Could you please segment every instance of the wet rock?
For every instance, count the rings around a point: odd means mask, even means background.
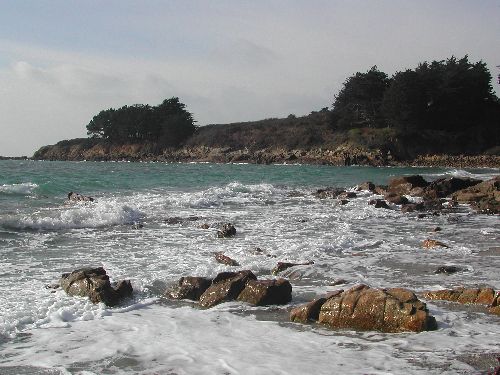
[[[398,205],[408,204],[409,202],[407,198],[402,195],[393,193],[389,193],[385,195],[384,194],[384,198],[387,202]]]
[[[364,191],[369,191],[374,192],[376,187],[375,184],[369,181],[362,183],[361,184],[357,186],[356,190],[361,191],[366,190]]]
[[[340,199],[350,199],[358,197],[356,196],[358,195],[354,192],[348,192],[346,191],[342,193],[337,197]]]
[[[431,232],[437,232],[442,231],[442,228],[438,226],[435,226],[437,227],[432,228]]]
[[[164,220],[164,223],[171,225],[181,224],[183,223],[183,219],[180,217],[171,217]]]
[[[133,224],[132,225],[132,229],[140,229],[144,228],[144,225],[140,223],[135,223]]]
[[[422,203],[405,203],[407,204],[402,204],[401,208],[401,212],[406,213],[408,213],[416,211],[420,211],[424,209],[424,204]]]
[[[390,209],[390,208],[387,204],[383,199],[374,199],[369,201],[369,205],[374,205],[375,208],[379,208]]]
[[[462,270],[462,269],[456,266],[441,266],[434,272],[437,274],[452,274]]]
[[[341,199],[343,200],[340,200],[340,204],[343,205],[345,205],[349,203],[349,200],[345,199]]]
[[[500,214],[500,176],[495,177],[495,178],[456,192],[452,195],[452,199],[457,201],[457,202],[470,204],[478,213],[493,214]]]
[[[69,192],[68,195],[68,201],[71,202],[93,202],[94,200],[94,198],[89,196],[85,196],[75,192]]]
[[[231,237],[236,235],[236,230],[234,226],[230,223],[226,223],[222,225],[221,225],[217,232],[217,237],[220,238],[226,238]]]
[[[336,188],[330,187],[323,189],[319,189],[314,193],[312,194],[317,198],[321,199],[330,198],[336,198],[340,195],[345,192],[345,190],[341,188]]]
[[[299,306],[291,310],[290,315],[290,320],[294,322],[305,323],[312,321],[318,321],[319,317],[320,310],[322,305],[326,302],[327,298],[319,298],[307,303]]]
[[[200,277],[187,276],[180,278],[178,284],[165,292],[165,297],[173,299],[187,299],[191,300],[198,301],[203,293],[209,288],[212,283],[211,279]]]
[[[431,248],[440,247],[449,248],[449,246],[442,242],[437,240],[429,239],[423,240],[422,247],[430,249]]]
[[[435,291],[431,291],[424,293],[424,298],[435,300],[443,300],[465,304],[477,304],[486,305],[491,307],[495,307],[499,305],[498,296],[492,288],[457,288],[455,289],[448,289]]]
[[[215,260],[219,263],[224,264],[230,266],[239,266],[239,263],[233,259],[223,254],[223,252],[217,252],[213,255],[215,255]]]
[[[418,175],[414,175],[412,176],[408,176],[398,177],[394,178],[389,181],[388,191],[395,194],[404,195],[416,195],[415,192],[411,193],[412,189],[419,188],[425,188],[430,184],[422,176]]]
[[[402,288],[384,289],[371,288],[365,285],[359,285],[328,299],[321,307],[319,317],[319,322],[335,329],[344,328],[360,330],[375,330],[385,332],[400,332],[409,331],[418,332],[436,329],[437,325],[434,317],[430,316],[425,304],[419,300],[411,291]]]
[[[206,223],[203,224],[199,227],[202,229],[209,229],[210,227],[210,225]]]
[[[385,195],[387,192],[388,187],[383,185],[378,185],[380,186],[376,186],[373,192],[378,195]]]
[[[133,290],[129,280],[120,281],[114,288],[111,284],[105,270],[101,267],[95,268],[87,268],[79,269],[67,274],[62,275],[59,283],[65,292],[72,296],[87,296],[94,303],[102,302],[109,306],[113,306],[119,303],[121,299],[131,296]]]
[[[274,305],[280,305],[289,303],[292,298],[292,287],[289,281],[281,278],[276,280],[248,280],[244,288],[237,298],[238,301],[246,302],[257,306]]]
[[[424,198],[429,199],[444,198],[458,191],[478,184],[482,182],[482,180],[474,179],[470,178],[450,177],[452,178],[442,178],[434,181],[429,184],[424,190]]]
[[[312,261],[308,261],[310,262],[300,263],[278,262],[276,266],[271,270],[272,275],[276,275],[281,272],[287,269],[296,266],[298,266],[311,265],[315,263]]]
[[[221,273],[212,281],[212,285],[200,296],[200,304],[202,307],[209,308],[223,302],[235,300],[244,289],[248,280],[256,280],[255,275],[250,271],[242,271],[235,273],[228,273],[230,272]]]
[[[427,217],[428,215],[424,213],[421,213],[417,215],[417,218],[422,219]]]

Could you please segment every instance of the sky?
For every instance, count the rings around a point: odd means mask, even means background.
[[[200,125],[256,120],[293,114],[299,116],[330,106],[346,78],[357,72],[365,72],[375,65],[390,76],[398,71],[415,68],[420,62],[467,56],[471,62],[484,61],[495,78],[500,72],[500,1],[430,0],[285,0],[143,0],[81,0],[0,0],[0,156],[30,156],[41,146],[76,137],[86,137],[86,125],[101,110],[135,104],[157,105],[167,98],[178,96]],[[493,78],[492,85],[498,96],[500,90],[499,83]]]

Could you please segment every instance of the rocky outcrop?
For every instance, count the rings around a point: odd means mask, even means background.
[[[477,211],[481,213],[496,214],[500,214],[500,175],[490,180],[486,181],[456,192],[451,195],[452,199],[461,203],[468,203]]]
[[[292,299],[292,287],[289,281],[282,278],[274,280],[249,280],[242,291],[237,298],[237,300],[249,303],[256,306],[273,305],[280,305],[289,303]]]
[[[325,298],[316,300],[304,306],[300,306],[292,311],[290,318],[294,321],[304,322],[310,320],[315,320],[319,305],[321,305],[317,319],[319,323],[335,329],[375,330],[383,332],[419,332],[427,330],[433,330],[437,328],[435,318],[430,315],[425,304],[419,300],[413,292],[403,288],[381,289],[371,288],[365,285],[360,285],[345,291],[338,291]]]
[[[389,181],[388,190],[389,193],[400,195],[420,195],[424,188],[425,188],[430,184],[422,176],[418,175],[414,175],[410,176],[406,176],[398,177],[394,178]]]
[[[460,303],[463,304],[475,304],[487,306],[489,312],[500,316],[500,291],[495,292],[495,290],[491,288],[457,288],[455,289],[449,289],[434,291],[430,291],[423,294],[424,298],[435,300],[442,300]]]
[[[101,266],[96,268],[85,268],[76,270],[70,273],[63,274],[59,282],[64,291],[72,296],[77,296],[88,297],[94,303],[102,302],[108,306],[116,306],[123,298],[131,296],[133,291],[130,281],[126,280],[118,282],[115,286],[112,286],[107,275],[105,270]]]
[[[248,280],[256,280],[256,276],[250,271],[242,271],[235,273],[225,273],[222,277],[221,273],[212,281],[212,285],[200,296],[200,306],[207,308],[212,307],[220,303],[228,301],[236,300],[245,287]]]
[[[187,299],[191,300],[198,301],[203,293],[211,286],[212,280],[207,278],[202,277],[198,277],[186,276],[188,277],[183,277],[179,280],[178,284],[173,287],[165,292],[165,297],[172,299]]]
[[[482,182],[481,180],[469,178],[464,178],[453,177],[449,178],[443,178],[436,180],[432,182],[424,189],[423,196],[427,199],[434,199],[443,198],[448,196],[458,191],[478,184]]]

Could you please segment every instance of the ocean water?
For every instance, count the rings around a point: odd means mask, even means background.
[[[354,189],[357,184],[369,180],[383,185],[393,176],[420,174],[430,180],[449,175],[489,178],[500,173],[498,169],[463,170],[430,168],[388,168],[287,165],[245,165],[11,161],[0,161],[0,374],[418,374],[468,374],[482,371],[476,360],[500,352],[500,319],[479,309],[459,307],[451,303],[428,301],[429,312],[436,317],[440,329],[434,332],[387,334],[377,332],[333,331],[318,325],[303,325],[288,322],[288,310],[326,292],[363,283],[376,287],[407,287],[417,292],[432,289],[484,285],[499,289],[500,217],[473,214],[467,206],[461,206],[455,213],[418,219],[416,214],[403,214],[396,209],[382,210],[366,204],[373,196],[366,191],[343,206],[336,200],[318,200],[310,194],[317,189],[332,186]],[[313,260],[315,264],[290,268],[281,274],[293,283],[293,300],[288,306],[254,307],[233,301],[205,311],[186,301],[169,301],[161,297],[164,289],[186,275],[213,276],[224,270],[250,269],[260,278],[272,278],[271,271],[278,261],[305,262]],[[134,288],[134,297],[113,308],[44,288],[57,281],[61,274],[84,266],[104,266],[112,280],[130,279]],[[215,228],[200,229],[202,223],[212,224],[233,222],[238,234],[230,239],[216,239]],[[95,197],[95,203],[64,204],[70,190]],[[219,250],[241,263],[239,268],[218,264],[212,255]],[[423,250],[420,243],[429,237],[449,244],[447,249]],[[441,265],[457,265],[464,269],[453,276],[433,273]],[[199,218],[176,225],[165,224],[167,217]],[[435,226],[443,227],[441,232],[430,233]],[[265,254],[255,255],[258,246]]]

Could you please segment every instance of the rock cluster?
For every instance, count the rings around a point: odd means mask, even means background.
[[[72,296],[77,296],[88,297],[94,303],[102,302],[108,306],[116,306],[122,299],[132,295],[133,289],[129,280],[124,280],[119,282],[113,286],[110,282],[105,270],[101,267],[95,268],[85,268],[76,270],[70,273],[62,274],[59,284],[66,293]]]
[[[257,277],[249,270],[236,272],[223,272],[218,274],[214,279],[210,279],[199,277],[184,277],[180,279],[177,285],[169,289],[165,293],[165,297],[173,299],[189,299],[195,301],[199,301],[200,307],[209,308],[224,302],[236,300],[249,303],[257,306],[286,304],[292,300],[292,287],[289,281],[281,278],[270,280],[257,280]]]
[[[496,315],[500,315],[500,291],[495,292],[492,288],[457,288],[455,289],[448,289],[435,291],[431,291],[424,293],[424,298],[435,300],[443,300],[465,304],[476,304],[488,306],[488,311]]]
[[[385,332],[402,332],[407,331],[418,332],[437,329],[436,319],[430,315],[425,303],[421,302],[413,292],[403,288],[381,289],[371,288],[365,285],[358,285],[346,291],[340,290],[322,298],[316,299],[306,304],[293,309],[290,314],[290,319],[295,322],[316,321],[331,328],[339,329],[374,330]]]

